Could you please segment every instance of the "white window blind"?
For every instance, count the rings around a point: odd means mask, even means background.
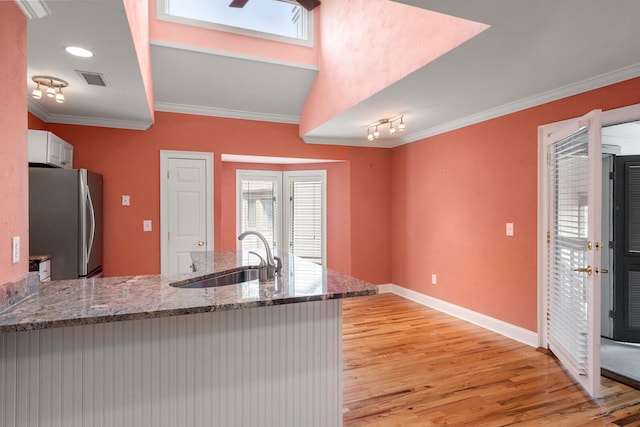
[[[587,275],[573,271],[577,268],[587,267],[588,177],[589,170],[588,155],[588,130],[584,129],[550,146],[549,175],[550,219],[551,234],[549,249],[550,253],[548,269],[549,296],[548,304],[549,310],[548,323],[551,345],[563,349],[568,356],[573,369],[579,373],[585,373],[587,356]]]
[[[309,177],[307,180],[289,179],[289,188],[290,220],[288,225],[289,229],[289,241],[290,251],[298,256],[309,260],[318,264],[322,264],[322,236],[323,232],[322,209],[322,180]]]

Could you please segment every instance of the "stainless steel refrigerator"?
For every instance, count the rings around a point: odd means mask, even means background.
[[[103,186],[103,176],[83,169],[69,169],[29,167],[29,255],[51,255],[51,280],[61,280],[88,277],[98,277],[102,276],[103,258],[103,230],[102,226]]]

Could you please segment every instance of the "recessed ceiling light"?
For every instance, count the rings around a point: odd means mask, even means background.
[[[65,47],[65,51],[70,54],[76,56],[77,56],[86,58],[94,56],[92,52],[86,49],[80,47],[72,46],[67,46],[69,47]]]

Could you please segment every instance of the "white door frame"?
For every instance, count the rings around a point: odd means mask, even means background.
[[[214,190],[213,159],[214,153],[210,152],[176,151],[170,150],[160,150],[160,232],[161,254],[161,274],[166,273],[168,266],[169,250],[168,238],[169,224],[168,219],[169,215],[167,202],[169,198],[167,194],[168,188],[167,179],[168,167],[170,158],[176,158],[198,160],[204,160],[206,169],[206,194],[207,202],[205,203],[206,209],[206,221],[207,227],[206,246],[206,250],[213,251],[214,233],[213,203]]]
[[[546,180],[546,162],[544,140],[545,130],[551,127],[555,127],[572,121],[576,119],[571,119],[562,121],[538,126],[538,235],[537,244],[538,248],[537,271],[538,297],[538,346],[542,348],[548,348],[546,311],[547,313],[547,296],[546,281],[544,277],[545,267],[544,267],[547,242],[546,241],[547,219],[545,215],[547,195]],[[637,104],[629,106],[602,112],[602,127],[633,121],[640,121],[640,104]]]

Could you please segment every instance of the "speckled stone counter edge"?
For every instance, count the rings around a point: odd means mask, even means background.
[[[13,282],[8,282],[0,285],[0,314],[4,311],[19,303],[23,300],[37,291],[39,282],[39,272],[31,272],[20,279]]]
[[[323,295],[319,295],[262,301],[254,301],[230,304],[194,307],[186,307],[181,309],[159,310],[145,312],[77,318],[52,321],[37,321],[23,324],[5,325],[0,325],[0,333],[38,330],[86,325],[142,319],[159,318],[183,315],[213,312],[227,311],[260,307],[265,307],[299,303],[317,301],[322,301],[378,294],[378,290],[361,291],[347,292]]]
[[[215,257],[199,259],[200,270],[196,273],[168,278],[157,275],[120,277],[87,280],[55,281],[37,285],[37,272],[35,289],[18,303],[0,312],[0,332],[23,331],[141,319],[261,307],[371,295],[378,293],[377,286],[329,269],[323,269],[325,286],[314,294],[280,294],[272,281],[260,286],[260,296],[249,299],[237,299],[238,289],[233,285],[203,290],[183,290],[173,287],[178,283],[186,283],[212,276],[238,266],[240,262],[235,251],[215,251]],[[92,293],[90,303],[77,295],[83,293]],[[286,269],[288,263],[285,258],[284,263]],[[100,296],[99,291],[106,291]]]

